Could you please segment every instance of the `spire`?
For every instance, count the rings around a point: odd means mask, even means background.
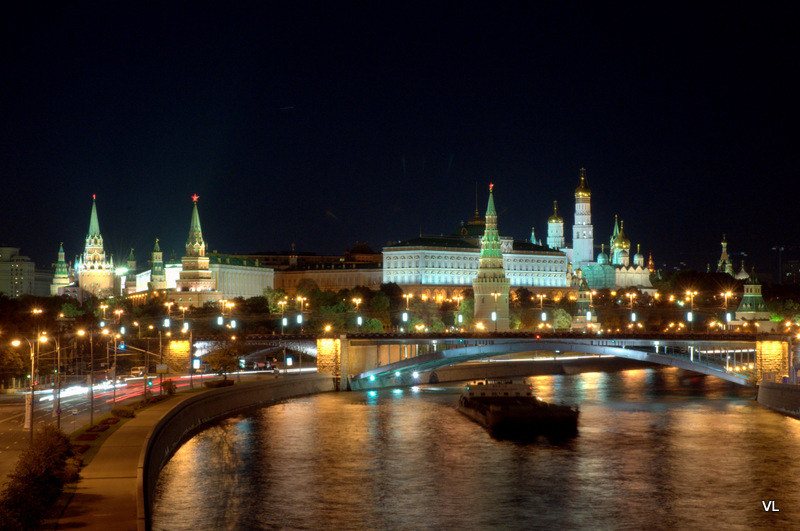
[[[190,249],[201,248],[204,250],[205,246],[203,239],[197,206],[197,201],[199,198],[196,193],[192,196],[193,204],[193,209],[191,219],[189,234],[186,244],[187,250],[187,255],[192,254],[198,254],[198,251],[190,252]],[[201,256],[205,254],[204,252],[199,252]]]
[[[498,258],[502,259],[502,251],[500,245],[500,240],[497,228],[497,215],[493,198],[493,184],[489,184],[490,191],[486,213],[486,226],[482,240],[481,251],[480,258]],[[501,262],[500,267],[503,267]]]
[[[160,239],[156,238],[154,247],[153,252],[161,252],[159,244],[159,240]]]
[[[131,261],[135,261],[134,252],[134,248],[131,248],[129,256],[127,260],[130,262]]]
[[[90,219],[90,224],[88,233],[86,238],[91,238],[100,237],[99,223],[97,214],[96,205],[96,194],[93,194],[93,201]]]

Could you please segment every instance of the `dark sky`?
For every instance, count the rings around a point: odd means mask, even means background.
[[[213,2],[19,2],[20,6],[1,8],[0,159],[4,196],[0,213],[0,243],[16,246],[40,264],[53,262],[61,240],[70,258],[82,251],[94,193],[107,250],[120,260],[132,246],[144,262],[158,236],[166,253],[182,254],[191,215],[191,195],[197,192],[204,236],[212,251],[239,253],[288,249],[339,254],[360,240],[379,250],[387,241],[450,232],[473,215],[477,182],[481,212],[485,209],[488,183],[494,182],[501,234],[529,238],[531,225],[542,240],[556,199],[570,231],[579,167],[587,167],[596,244],[607,242],[617,213],[624,222],[627,236],[660,264],[702,267],[718,258],[722,233],[727,233],[729,249],[763,268],[776,268],[774,245],[797,246],[798,146],[798,20],[789,2],[660,3],[332,2]]]

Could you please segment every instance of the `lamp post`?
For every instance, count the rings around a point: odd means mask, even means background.
[[[26,343],[28,343],[30,350],[31,369],[30,382],[30,395],[26,402],[25,425],[30,429],[30,443],[33,444],[34,418],[34,408],[35,380],[35,353],[34,344],[30,342],[27,338],[23,338]],[[16,347],[22,344],[20,340],[13,340],[12,345]]]
[[[185,314],[188,307],[184,306],[180,306],[179,308],[182,312],[182,324],[185,323]]]
[[[90,409],[90,426],[93,425],[94,403],[94,395],[93,391],[94,383],[93,374],[94,376],[93,357],[93,335],[91,329],[88,331],[90,342],[90,368],[89,387]],[[83,336],[87,333],[85,330],[78,330],[78,335]]]
[[[495,332],[497,332],[498,328],[498,323],[497,325],[498,320],[497,309],[497,300],[498,298],[501,294],[497,292],[492,292],[490,295],[494,297],[494,306],[495,310],[494,311],[493,320],[495,323]]]
[[[694,322],[693,309],[693,304],[694,296],[698,294],[698,293],[699,292],[690,290],[686,292],[686,294],[690,299],[690,311],[689,315],[691,324],[690,325],[690,331],[694,332],[693,331]]]
[[[725,319],[725,329],[727,332],[729,324],[729,320],[727,314],[727,310],[728,298],[733,295],[731,291],[727,291],[721,294],[724,298],[724,314],[723,318]]]
[[[115,312],[114,313],[117,317],[117,324],[121,323],[120,322],[121,316],[124,312],[125,311],[121,309],[117,309],[113,311]]]
[[[281,309],[281,323],[282,327],[281,331],[281,335],[284,335],[285,331],[285,324],[286,324],[284,315],[285,307],[287,303],[287,301],[286,300],[282,300],[277,302]]]
[[[109,306],[105,304],[101,304],[100,307],[102,309],[103,313],[103,320],[107,319],[106,318],[106,310],[108,307]]]
[[[407,294],[403,294],[402,297],[406,299],[407,304],[406,309],[408,312],[409,308],[409,303],[411,298],[413,298],[413,294],[409,294],[411,293]]]
[[[625,296],[629,298],[630,304],[630,319],[632,323],[636,320],[635,315],[633,312],[633,307],[634,301],[636,297],[636,293],[626,293]]]
[[[296,299],[298,301],[301,303],[300,313],[302,314],[304,311],[304,304],[307,299],[306,297],[302,296],[297,296]]]
[[[193,377],[194,367],[193,350],[192,331],[189,327],[185,327],[181,330],[183,334],[189,333],[189,362],[190,384],[190,388],[193,389]]]

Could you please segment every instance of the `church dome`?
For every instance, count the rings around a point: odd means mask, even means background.
[[[575,190],[575,197],[578,198],[584,197],[587,198],[591,197],[591,192],[586,183],[585,170],[586,169],[582,168],[580,174],[580,179],[581,177],[580,183]]]
[[[624,233],[624,229],[621,221],[620,227],[620,231],[618,235],[614,240],[612,244],[613,249],[617,249],[630,250],[630,240],[625,237]]]
[[[597,263],[600,265],[607,265],[609,261],[609,259],[607,255],[603,252],[602,252],[598,255],[597,259]]]
[[[557,201],[554,201],[554,213],[548,219],[548,223],[563,223],[563,218],[558,214],[557,209]]]

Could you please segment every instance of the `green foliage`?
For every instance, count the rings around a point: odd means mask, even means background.
[[[64,303],[61,308],[61,312],[65,318],[73,318],[82,316],[86,313],[79,309],[77,305],[73,303]]]
[[[445,331],[446,327],[443,321],[437,317],[434,317],[429,327],[429,332],[436,333],[442,333]]]
[[[553,323],[555,329],[560,330],[569,329],[571,325],[572,321],[572,317],[567,311],[562,308],[556,308],[553,313]]]
[[[68,437],[54,426],[46,425],[35,434],[33,445],[22,453],[13,472],[9,476],[9,481],[0,497],[0,519],[3,529],[37,529],[47,510],[58,499],[65,483],[76,480],[78,471],[78,463],[75,459]]]
[[[266,304],[267,308],[270,313],[281,313],[281,308],[278,302],[284,300],[284,299],[288,300],[285,291],[281,289],[264,288],[263,295],[266,300]]]
[[[374,318],[370,318],[365,320],[361,328],[361,332],[366,333],[382,333],[384,330],[384,326],[381,320]]]
[[[21,353],[16,349],[9,347],[4,347],[0,352],[0,383],[11,378],[15,378],[24,377],[25,373],[25,366],[26,366]]]
[[[456,316],[461,315],[462,317],[462,323],[459,325],[456,318],[456,325],[469,329],[474,325],[474,298],[472,297],[463,299],[456,313]]]

